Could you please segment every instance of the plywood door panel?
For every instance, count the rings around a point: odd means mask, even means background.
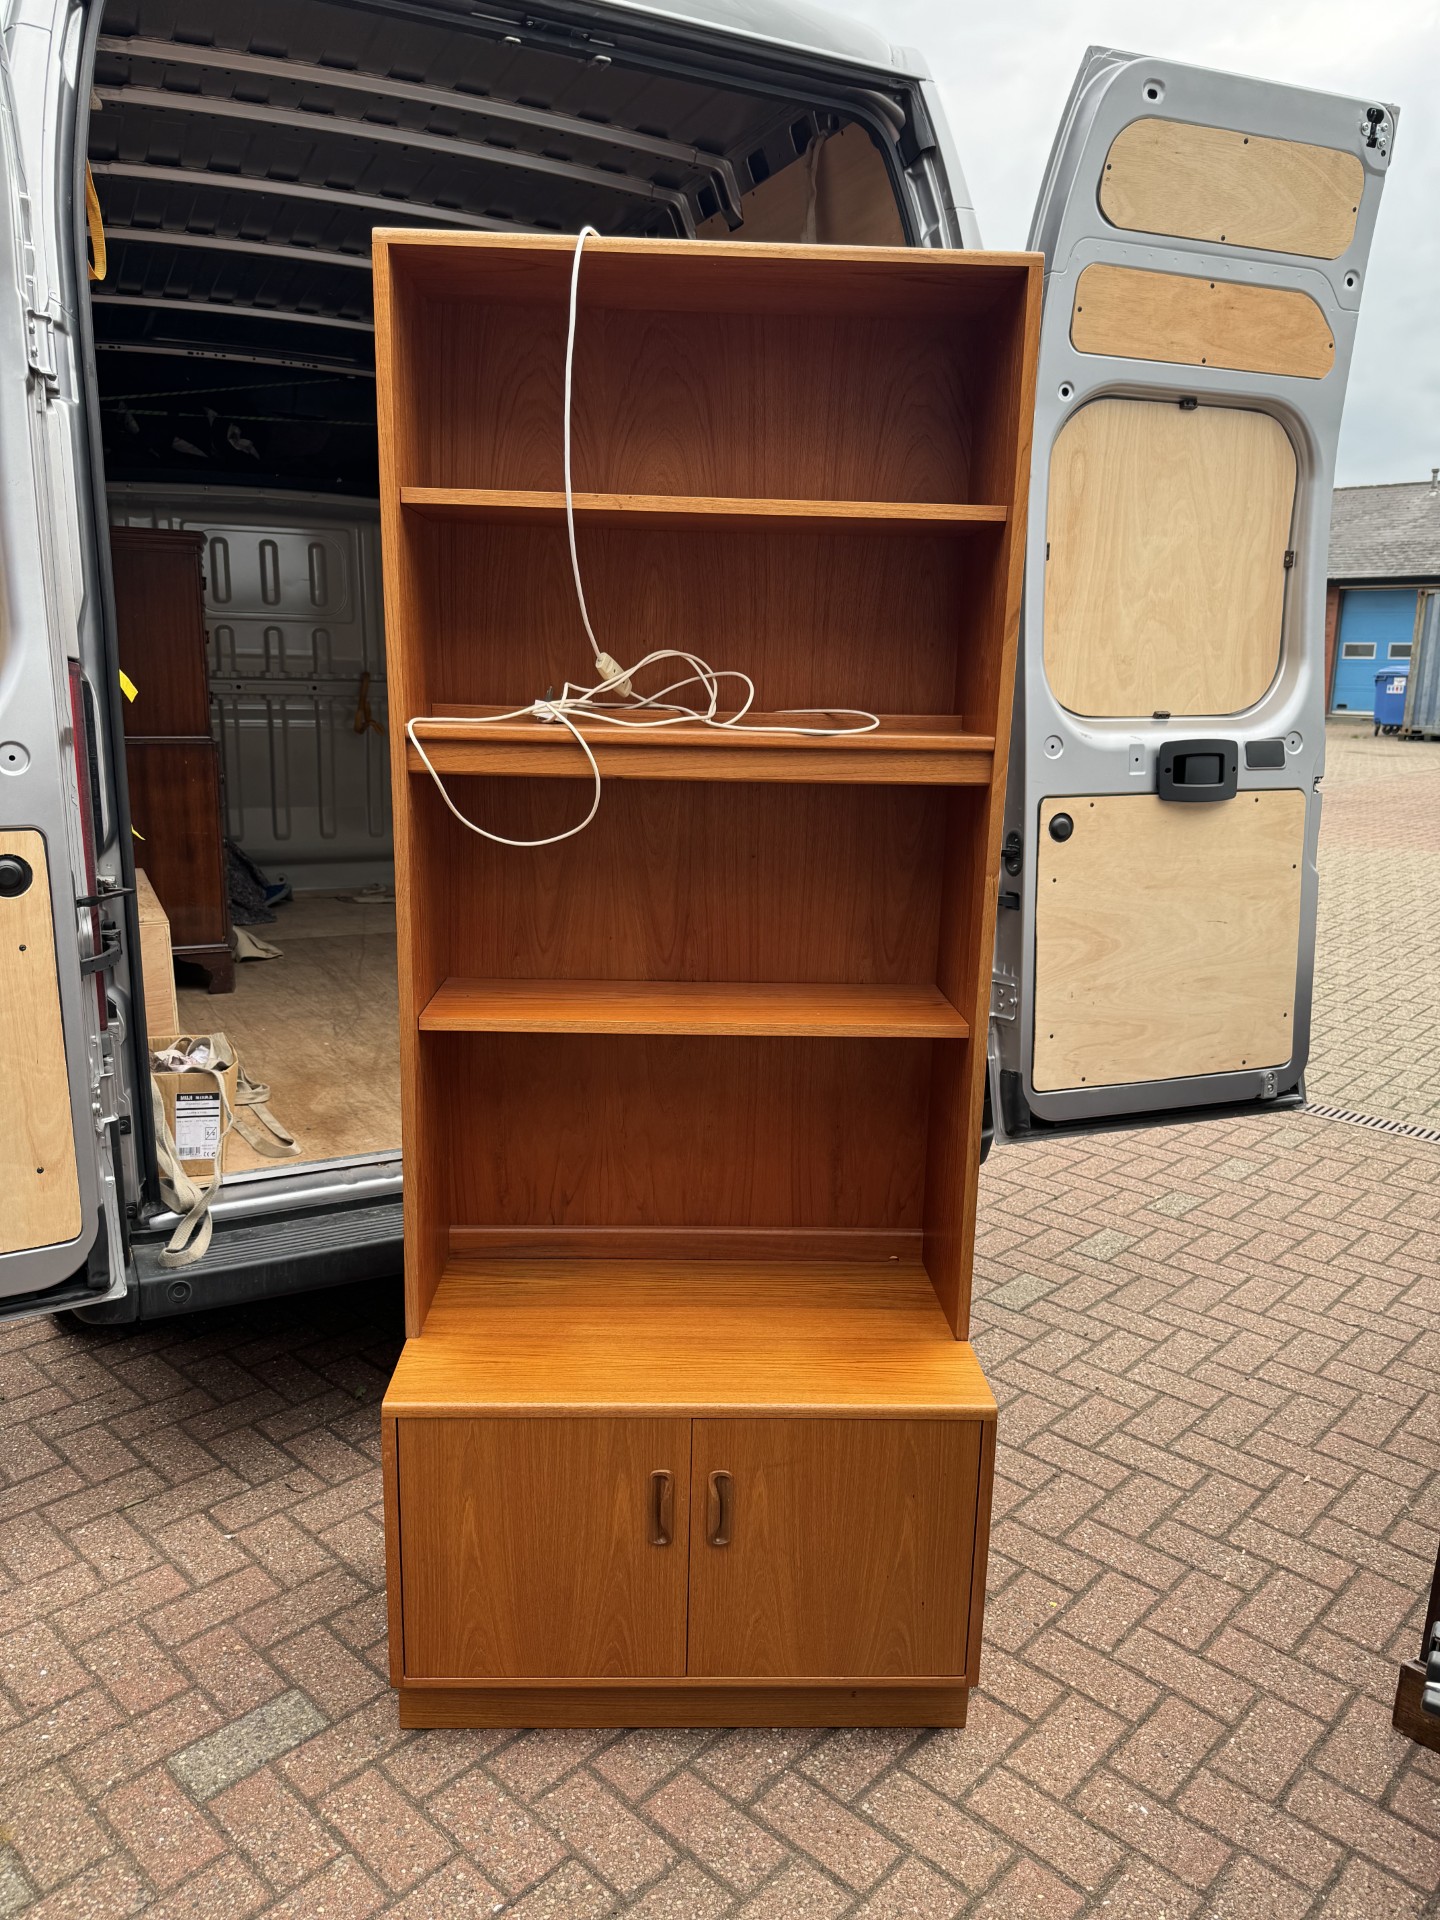
[[[1207,804],[1167,802],[1148,794],[1043,801],[1038,831],[1034,1085],[1041,1091],[1141,1082],[1283,1065],[1292,1057],[1306,800],[1302,791],[1280,789]],[[1075,823],[1070,838],[1058,842],[1048,834],[1049,820],[1062,811]]]
[[[397,1422],[399,1528],[405,1675],[408,1679],[622,1677],[678,1675],[684,1672],[690,1424],[686,1419],[404,1419]],[[669,1544],[654,1544],[655,1472],[669,1473]]]
[[[44,839],[36,830],[0,831],[0,853],[26,861],[32,876],[24,892],[0,898],[0,1143],[0,1254],[71,1241],[80,1232],[81,1214],[74,1133],[56,963],[48,864]]]
[[[1334,337],[1317,302],[1302,291],[1093,263],[1083,270],[1076,284],[1071,325],[1072,343],[1084,353],[1320,379],[1334,367]]]
[[[962,1675],[965,1665],[981,1455],[982,1422],[905,1420],[772,1420],[754,1418],[695,1421],[691,1491],[691,1575],[688,1673],[693,1677]],[[727,1545],[713,1544],[720,1512],[711,1476],[727,1475]]]
[[[1122,228],[1327,259],[1337,258],[1352,242],[1365,178],[1358,155],[1338,149],[1147,117],[1125,127],[1110,145],[1100,185],[1099,204],[1107,219]]]
[[[453,1221],[475,1225],[915,1228],[921,1224],[930,1042],[906,1040],[731,1039],[562,1035],[464,1035],[422,1034],[438,1069],[433,1098]]]
[[[1278,669],[1296,469],[1294,450],[1284,429],[1273,416],[1247,409],[1209,406],[1186,410],[1168,402],[1105,398],[1083,407],[1064,426],[1051,453],[1044,616],[1044,660],[1051,688],[1063,706],[1085,716],[1228,715],[1252,705],[1265,693]]]

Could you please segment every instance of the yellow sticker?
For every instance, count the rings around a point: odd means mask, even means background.
[[[145,837],[136,829],[132,826],[131,830],[134,838],[143,842]]]
[[[138,690],[124,670],[119,669],[119,682],[122,690],[127,700],[132,702],[136,699]]]

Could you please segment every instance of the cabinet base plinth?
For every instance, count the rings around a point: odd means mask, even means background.
[[[964,1727],[969,1687],[936,1683],[852,1686],[710,1684],[680,1681],[661,1685],[610,1684],[473,1687],[399,1687],[399,1723],[406,1728],[515,1727],[681,1727],[802,1726],[825,1727],[877,1726]]]

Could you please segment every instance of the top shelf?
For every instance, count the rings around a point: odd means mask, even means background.
[[[690,527],[756,531],[808,530],[837,525],[868,532],[964,534],[1006,523],[1008,509],[1004,505],[814,499],[773,499],[647,495],[627,493],[575,493],[573,499],[577,524],[672,529]],[[411,486],[400,489],[403,507],[429,518],[486,522],[561,525],[566,517],[564,492]]]

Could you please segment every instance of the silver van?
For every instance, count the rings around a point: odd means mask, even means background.
[[[370,233],[375,226],[657,235],[722,245],[764,242],[975,248],[982,242],[940,100],[921,57],[815,5],[626,0],[5,0],[0,69],[0,1317],[75,1308],[88,1320],[130,1321],[399,1272],[401,1194],[385,659],[379,572]],[[1396,109],[1094,48],[1086,55],[1055,138],[1031,234],[1047,265],[1008,807],[998,859],[989,1093],[997,1138],[1223,1113],[1303,1099],[1315,926],[1326,538],[1337,435],[1366,262],[1395,132]],[[166,1255],[181,1219],[161,1175],[150,1049],[181,1034],[228,1035],[253,1105],[268,1087],[271,1141],[233,1138],[201,1258]],[[189,787],[140,778],[141,754],[178,738],[137,727],[150,667],[164,688],[181,658],[145,591],[117,597],[116,555],[139,535],[196,561],[194,644],[181,662],[203,691]],[[219,935],[182,938],[191,901],[171,864],[221,886]]]

